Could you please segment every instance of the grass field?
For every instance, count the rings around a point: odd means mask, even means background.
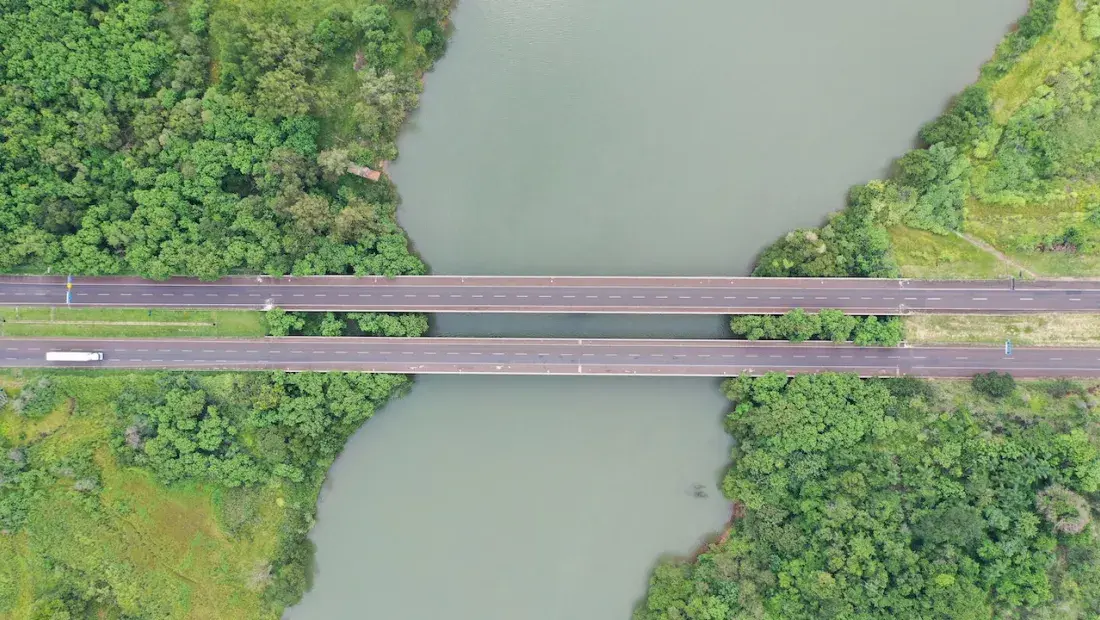
[[[1082,37],[1083,14],[1076,10],[1074,0],[1062,0],[1058,8],[1056,23],[1052,31],[1044,36],[1017,60],[1013,68],[1004,76],[987,84],[992,99],[994,120],[1002,125],[1032,96],[1037,88],[1042,85],[1052,71],[1058,71],[1067,64],[1079,62],[1089,57],[1095,50],[1094,46]]]
[[[966,277],[995,278],[1013,275],[1011,267],[1003,263],[995,256],[982,250],[954,235],[939,235],[898,225],[889,231],[895,255],[903,276],[917,278],[959,278]]]
[[[213,311],[78,308],[0,307],[0,336],[145,337],[261,337],[265,334],[261,312],[224,310]]]
[[[970,342],[1000,344],[1009,339],[1020,345],[1100,345],[1100,315],[1048,314],[1013,316],[966,315],[925,315],[919,314],[905,317],[905,331],[908,342],[913,344],[958,343]]]
[[[64,573],[78,573],[109,586],[122,610],[143,611],[142,617],[175,618],[272,618],[262,600],[262,583],[257,581],[275,551],[283,510],[282,496],[294,490],[271,486],[249,491],[223,491],[196,485],[162,486],[145,470],[118,465],[110,445],[119,431],[113,404],[126,383],[152,386],[152,373],[51,373],[50,377],[68,395],[53,412],[35,421],[14,413],[10,406],[0,410],[0,440],[10,446],[25,448],[35,466],[52,471],[56,477],[32,504],[25,528],[14,535],[0,536],[0,618],[29,619],[31,602],[51,592]],[[37,380],[41,373],[0,372],[0,386],[13,397],[25,382]],[[75,492],[72,469],[98,477],[99,493]],[[204,376],[204,390],[233,390],[233,374]]]
[[[999,77],[984,76],[977,82],[988,90],[995,129],[993,136],[999,140],[1010,123],[1027,123],[1036,101],[1057,102],[1044,123],[1045,148],[1054,149],[1070,158],[1081,170],[1063,170],[1040,189],[1006,192],[1011,198],[992,196],[985,198],[1006,204],[987,204],[973,196],[968,202],[964,230],[1038,276],[1100,276],[1100,225],[1089,217],[1100,202],[1100,187],[1094,179],[1091,149],[1096,142],[1094,131],[1097,122],[1091,104],[1072,103],[1081,95],[1068,95],[1071,89],[1054,78],[1066,68],[1077,67],[1067,74],[1092,75],[1095,71],[1086,64],[1098,51],[1097,41],[1084,39],[1084,14],[1073,0],[1060,0],[1054,27],[1016,60],[1008,72]],[[1015,274],[1019,271],[991,253],[967,245],[964,240],[896,227],[890,232],[904,277],[985,277]],[[1001,162],[992,147],[996,140],[971,153],[973,188],[980,188]],[[1080,251],[1054,250],[1041,251],[1045,240],[1063,235],[1072,227],[1087,235],[1095,247]]]

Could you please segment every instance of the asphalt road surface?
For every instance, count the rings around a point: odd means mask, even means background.
[[[212,282],[178,278],[160,282],[129,278],[74,278],[71,291],[66,291],[65,277],[0,276],[0,306],[65,306],[67,292],[73,307],[204,308],[260,309],[274,307],[306,311],[388,311],[392,312],[698,314],[779,313],[795,308],[814,310],[833,307],[853,314],[964,313],[1100,312],[1100,280],[1011,281],[1007,280],[941,281],[855,279],[594,277],[409,276],[397,278],[334,276],[300,278],[234,277]]]
[[[671,376],[710,376],[757,375],[772,371],[794,374],[824,371],[853,372],[865,376],[967,377],[990,370],[1007,371],[1018,377],[1100,377],[1100,348],[1017,348],[1008,356],[1002,347],[944,347],[870,348],[847,345],[768,343],[721,340],[525,339],[445,338],[302,338],[254,339],[128,339],[0,338],[0,367],[22,367],[141,369],[339,371],[423,374],[606,375]],[[105,356],[102,362],[46,362],[46,351],[101,351]]]

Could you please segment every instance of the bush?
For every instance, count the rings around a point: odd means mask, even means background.
[[[847,315],[838,310],[827,309],[815,314],[808,313],[801,309],[795,309],[779,316],[767,315],[737,315],[730,320],[730,328],[734,336],[752,341],[759,340],[787,340],[791,342],[803,342],[809,340],[829,340],[840,343],[852,340],[859,346],[897,346],[904,339],[902,322],[896,317],[879,317],[869,316],[863,318]]]
[[[17,398],[12,403],[13,410],[22,415],[34,418],[49,414],[54,408],[60,395],[50,378],[43,377],[34,383],[25,385]]]
[[[972,386],[974,390],[991,398],[998,399],[1003,398],[1013,393],[1016,387],[1015,379],[1009,373],[1000,373],[992,371],[987,373],[977,374],[972,379]]]

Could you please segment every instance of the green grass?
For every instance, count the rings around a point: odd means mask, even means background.
[[[1087,231],[1094,238],[1100,240],[1100,228],[1088,223],[1084,196],[1093,191],[1072,192],[1069,197],[1046,204],[1027,204],[1020,206],[987,205],[973,200],[968,208],[967,230],[1039,275],[1054,276],[1087,276],[1100,274],[1100,255],[1058,251],[1042,252],[1036,250],[1035,238],[1043,235],[1058,234],[1073,225]]]
[[[889,231],[896,259],[904,277],[921,278],[942,278],[947,279],[973,277],[994,278],[1011,275],[1011,268],[1005,265],[995,256],[978,248],[955,235],[939,235],[898,225]]]
[[[87,372],[82,374],[50,373],[52,380],[71,396],[52,413],[38,420],[29,420],[12,412],[10,407],[0,410],[0,436],[12,445],[29,447],[36,466],[59,464],[76,455],[90,453],[103,490],[97,496],[77,493],[63,476],[33,503],[27,526],[14,535],[0,536],[0,618],[28,618],[32,601],[51,591],[60,578],[53,566],[59,564],[102,580],[117,595],[120,608],[149,617],[176,618],[270,618],[255,582],[275,552],[284,513],[284,496],[295,491],[275,485],[252,490],[245,502],[242,495],[198,485],[178,485],[167,489],[142,469],[120,466],[109,447],[112,437],[120,432],[113,403],[126,384],[137,384],[156,390],[152,373]],[[0,385],[13,395],[25,381],[34,380],[42,373],[0,372]],[[213,390],[233,390],[233,374],[203,375],[203,388]]]
[[[0,336],[73,336],[102,337],[261,337],[266,334],[261,322],[262,313],[250,311],[220,310],[216,311],[77,308],[6,307],[0,309]]]
[[[1019,58],[1011,70],[1004,76],[988,84],[993,105],[994,118],[997,123],[1003,125],[1034,93],[1044,82],[1051,73],[1058,71],[1068,64],[1077,63],[1089,57],[1096,50],[1092,44],[1084,39],[1082,34],[1083,14],[1077,11],[1072,0],[1062,0],[1059,6],[1055,26],[1051,32],[1041,37],[1033,47]]]
[[[976,315],[932,315],[918,314],[904,317],[904,324],[907,341],[912,344],[945,344],[968,343],[1002,344],[1010,338],[1014,344],[1028,346],[1075,345],[1100,345],[1100,315],[1090,314],[1049,314],[1006,316]]]

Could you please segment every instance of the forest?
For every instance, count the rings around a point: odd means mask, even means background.
[[[428,0],[390,4],[353,3],[319,12],[295,1],[230,3],[215,13],[207,0],[166,6],[152,0],[76,1],[0,0],[0,271],[25,270],[96,274],[132,273],[159,279],[182,274],[211,279],[235,271],[275,274],[416,274],[425,271],[395,220],[397,193],[385,177],[375,185],[347,172],[352,164],[376,167],[396,156],[396,132],[418,101],[421,74],[445,48],[442,20],[450,3]]]
[[[138,274],[155,280],[183,274],[210,280],[229,273],[418,275],[426,270],[395,220],[399,196],[385,173],[375,182],[362,177],[365,169],[380,171],[397,155],[397,133],[419,100],[423,74],[445,51],[451,1],[183,0],[0,0],[0,273]],[[374,411],[410,388],[408,377],[356,374],[15,373],[0,373],[0,617],[43,619],[208,617],[277,618],[310,587],[312,551],[308,538],[322,481],[346,440]],[[370,313],[304,314],[275,310],[254,327],[273,334],[418,336],[427,330],[426,316]]]
[[[850,375],[827,374],[730,379],[722,387],[734,406],[725,423],[735,442],[734,461],[721,486],[737,507],[730,528],[692,563],[669,561],[655,570],[647,599],[634,614],[637,620],[753,618],[936,618],[961,620],[997,617],[1086,618],[1100,614],[1100,538],[1096,533],[1091,505],[1100,486],[1096,389],[1063,380],[1016,385],[1008,375],[980,376],[972,384],[904,379],[862,380]]]

